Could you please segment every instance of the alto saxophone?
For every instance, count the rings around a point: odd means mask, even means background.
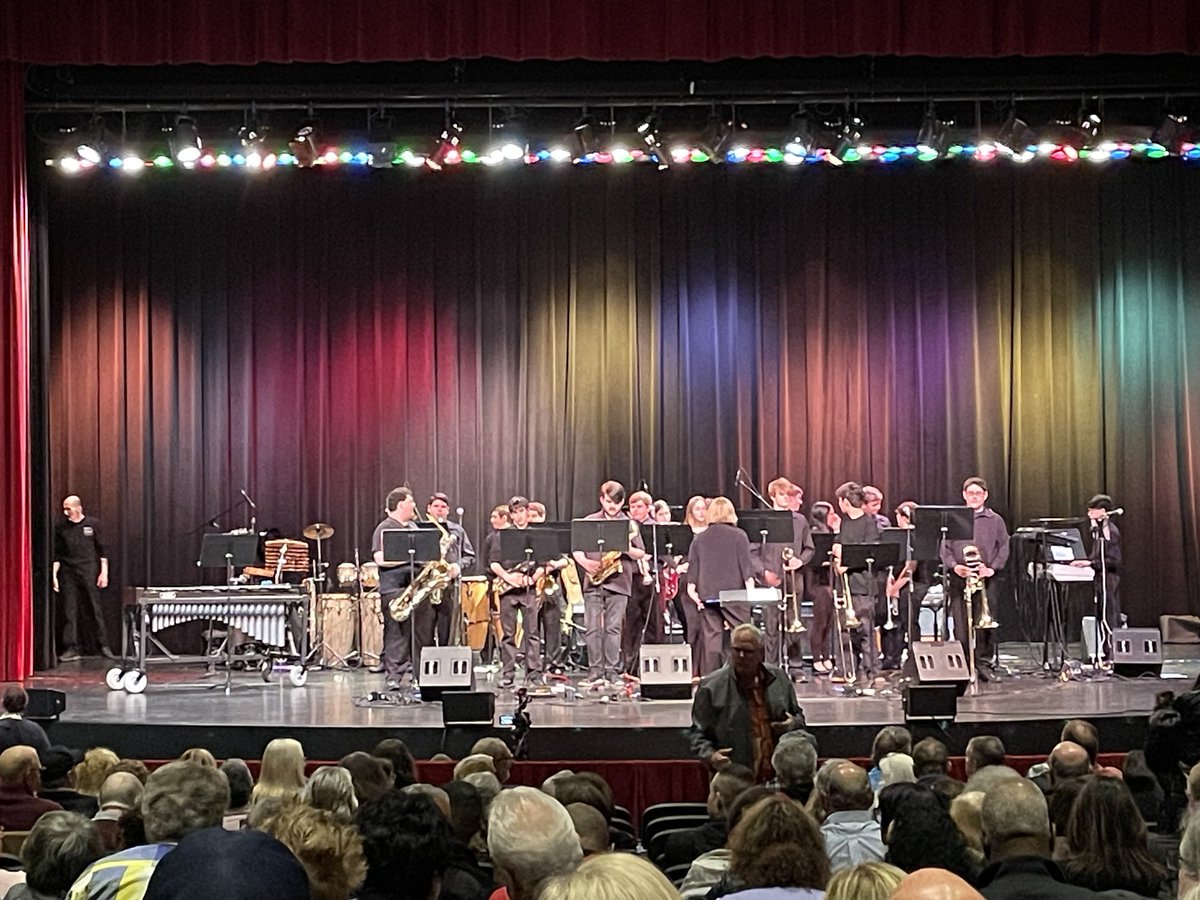
[[[591,585],[598,586],[612,577],[623,572],[623,566],[621,560],[624,551],[605,551],[602,555],[600,561],[600,568],[594,573],[588,573],[588,579]],[[636,521],[630,520],[629,535],[630,541],[639,534]]]

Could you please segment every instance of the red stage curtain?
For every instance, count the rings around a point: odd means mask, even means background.
[[[614,0],[601,4],[569,0],[403,2],[383,4],[370,0],[202,0],[169,4],[156,0],[79,0],[65,6],[43,0],[0,4],[0,58],[45,63],[137,65],[167,63],[253,64],[259,62],[337,62],[494,57],[511,60],[583,58],[602,61],[882,55],[969,57],[1175,53],[1200,53],[1200,6],[1187,0],[1046,0],[845,0],[836,4],[789,0],[696,0],[687,3],[651,4],[635,0]]]
[[[0,569],[9,586],[0,599],[0,680],[22,679],[32,673],[32,557],[28,422],[29,400],[30,301],[23,88],[23,65],[0,61],[0,310],[0,456],[0,519],[4,524],[4,539],[0,543]]]

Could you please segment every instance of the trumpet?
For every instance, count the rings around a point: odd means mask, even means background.
[[[979,576],[979,571],[983,564],[980,552],[975,545],[967,545],[963,551],[964,563],[970,571],[966,580],[965,592],[968,600],[972,600],[977,593],[980,598],[980,610],[979,621],[973,626],[977,629],[994,629],[999,627],[999,623],[991,616],[986,588],[983,577]]]
[[[882,626],[884,630],[894,630],[897,626],[896,618],[899,619],[898,600],[898,592],[893,593],[896,579],[890,566],[888,570],[887,585],[885,591],[885,596],[887,607],[887,614],[886,619]]]
[[[792,616],[791,620],[784,630],[787,634],[802,634],[807,630],[801,619],[798,594],[795,582],[796,572],[787,570],[786,565],[783,571],[784,590],[782,596],[781,612],[791,612]],[[782,551],[782,559],[785,564],[794,558],[794,552],[792,547],[785,547]]]

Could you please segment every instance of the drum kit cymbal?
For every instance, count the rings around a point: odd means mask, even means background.
[[[319,542],[326,540],[333,536],[336,533],[334,527],[326,523],[317,522],[304,528],[302,533],[305,538]]]

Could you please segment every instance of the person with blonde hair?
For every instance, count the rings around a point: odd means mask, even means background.
[[[825,895],[825,900],[887,900],[904,879],[906,874],[903,870],[882,861],[870,861],[837,872],[830,879]]]
[[[751,611],[747,605],[722,606],[717,603],[721,592],[727,590],[748,590],[753,588],[756,570],[747,535],[736,526],[737,519],[732,502],[718,495],[707,507],[708,528],[694,536],[689,552],[687,593],[691,603],[700,614],[699,642],[694,646],[694,670],[702,677],[716,671],[722,664],[722,647],[726,625],[732,628],[749,621]]]
[[[304,775],[305,759],[303,748],[299,741],[291,738],[276,738],[267,745],[262,757],[259,778],[252,792],[252,803],[267,797],[299,797],[304,788],[306,779]]]
[[[311,808],[302,804],[293,804],[261,824],[261,829],[275,838],[288,848],[300,862],[308,876],[312,900],[344,900],[362,886],[367,870],[362,838],[352,821],[328,809]],[[343,772],[349,779],[349,773],[337,767],[327,766],[318,769],[308,787],[324,772]],[[321,782],[326,782],[332,777],[327,775]]]
[[[678,900],[679,895],[664,874],[643,858],[629,853],[598,853],[586,858],[572,874],[557,877],[545,883],[538,895],[539,900],[626,900],[631,897],[640,900]]]
[[[74,767],[73,774],[74,791],[89,797],[98,797],[101,786],[119,760],[119,756],[112,750],[100,746],[86,751],[82,761]]]
[[[214,768],[219,768],[214,755],[206,749],[202,748],[190,748],[178,757],[179,761],[184,761],[193,762]]]
[[[452,780],[463,780],[470,775],[482,772],[496,774],[496,766],[493,757],[486,753],[475,752],[460,760],[453,768]]]
[[[303,800],[314,809],[325,810],[345,821],[351,821],[359,805],[354,790],[353,778],[349,770],[339,766],[322,766],[315,771],[305,786],[303,792]]]

